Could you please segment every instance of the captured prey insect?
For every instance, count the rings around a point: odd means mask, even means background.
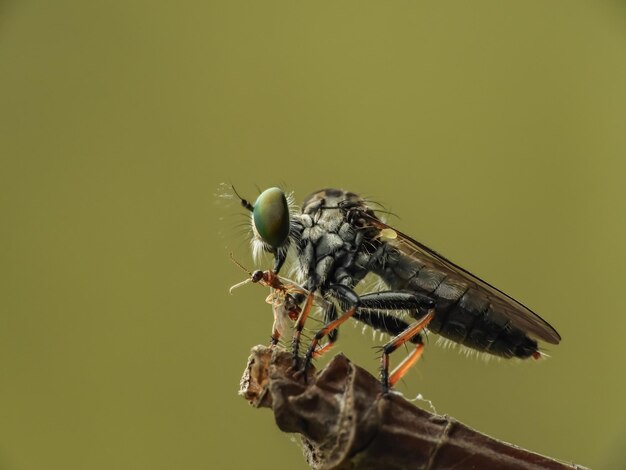
[[[272,306],[274,316],[274,320],[270,342],[270,346],[275,346],[278,342],[286,327],[288,320],[295,322],[301,314],[301,310],[295,297],[300,298],[308,295],[308,291],[288,280],[281,277],[272,271],[265,271],[257,270],[253,272],[249,272],[245,267],[235,260],[231,252],[231,260],[249,275],[249,278],[231,287],[229,291],[232,294],[235,289],[249,283],[256,283],[270,288],[270,292],[265,301]]]
[[[383,391],[388,391],[420,357],[424,347],[421,332],[425,329],[474,350],[506,358],[541,358],[537,340],[558,344],[561,338],[555,329],[527,307],[429,248],[381,221],[366,200],[353,193],[338,189],[324,189],[313,193],[306,198],[299,213],[294,212],[282,189],[270,188],[261,193],[254,204],[238,196],[243,207],[252,212],[253,250],[255,254],[265,251],[274,254],[274,274],[279,272],[285,261],[290,247],[294,248],[298,280],[307,294],[298,293],[293,297],[298,303],[305,302],[299,315],[293,342],[295,360],[297,366],[300,335],[315,295],[336,300],[324,306],[325,326],[315,334],[304,359],[303,370],[307,368],[313,357],[326,351],[337,339],[337,328],[351,317],[395,336],[382,347],[381,376]],[[370,273],[376,274],[390,290],[359,295],[353,289]],[[407,341],[416,347],[393,372],[389,374],[389,355]],[[406,310],[415,321],[410,325],[389,312]],[[329,341],[318,350],[318,343],[326,336]]]

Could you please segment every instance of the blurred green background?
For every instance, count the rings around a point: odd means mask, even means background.
[[[542,363],[484,362],[431,344],[419,365],[397,389],[409,397],[423,393],[437,408],[482,431],[551,456],[598,468],[624,468],[626,457],[626,418],[624,361],[626,229],[626,4],[615,1],[293,2],[1,1],[0,17],[0,468],[9,470],[70,469],[122,469],[305,468],[298,445],[275,428],[270,411],[252,409],[236,394],[250,346],[268,341],[272,319],[264,288],[249,286],[230,296],[227,288],[246,277],[229,259],[229,251],[252,269],[243,209],[213,196],[220,182],[230,182],[252,200],[260,188],[281,184],[294,191],[298,201],[320,187],[342,187],[378,199],[400,216],[393,225],[440,251],[535,309],[558,329],[564,340]],[[376,373],[375,340],[348,325],[336,349]]]

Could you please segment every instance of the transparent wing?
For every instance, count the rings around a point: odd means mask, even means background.
[[[420,263],[433,270],[441,272],[452,278],[457,280],[470,287],[482,292],[489,300],[493,307],[506,316],[514,326],[542,340],[552,344],[558,344],[561,338],[557,331],[548,323],[530,309],[501,291],[424,245],[381,221],[373,215],[360,211],[359,216],[372,226],[384,231],[382,235],[389,239],[389,243],[393,245],[401,252],[415,259]]]

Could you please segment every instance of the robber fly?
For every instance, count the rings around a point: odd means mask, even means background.
[[[324,327],[315,334],[304,359],[303,370],[307,368],[313,358],[325,352],[337,339],[337,328],[349,318],[354,318],[394,337],[382,347],[381,376],[383,391],[387,392],[419,358],[424,348],[422,333],[424,329],[472,349],[506,358],[540,358],[537,339],[557,345],[561,338],[555,329],[524,305],[422,244],[381,221],[366,200],[353,193],[337,189],[324,189],[313,193],[306,198],[298,214],[281,189],[271,188],[261,193],[254,204],[238,196],[244,208],[251,212],[254,253],[267,252],[274,254],[273,274],[277,274],[285,262],[290,246],[295,248],[295,265],[300,283],[308,294],[293,296],[299,302],[305,302],[296,321],[293,345],[295,361],[297,366],[300,335],[315,295],[337,301],[324,305]],[[376,274],[390,290],[359,295],[353,289],[369,273]],[[416,347],[393,372],[389,373],[389,355],[407,341]],[[415,322],[410,324],[394,315],[393,311],[408,311]],[[319,343],[326,336],[328,342],[320,347]]]

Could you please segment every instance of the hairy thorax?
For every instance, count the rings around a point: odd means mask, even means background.
[[[355,194],[341,190],[325,189],[311,194],[305,200],[297,220],[301,227],[300,239],[297,245],[298,255],[298,269],[300,277],[305,280],[305,288],[310,289],[320,288],[323,292],[330,284],[340,284],[351,287],[355,286],[369,272],[373,254],[376,250],[376,241],[367,230],[359,230],[358,221],[348,221],[347,216],[351,207],[367,208],[365,201]]]

